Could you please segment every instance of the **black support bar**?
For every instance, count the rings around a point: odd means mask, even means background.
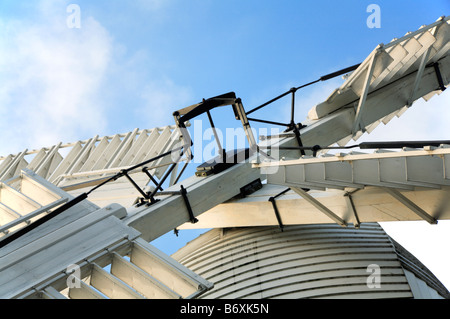
[[[197,217],[196,219],[195,217],[190,204],[189,200],[187,196],[187,190],[181,184],[181,187],[180,192],[186,205],[191,223],[197,223],[198,221]]]
[[[247,112],[246,111],[246,115],[248,115],[274,102],[290,94],[290,93],[295,94],[296,91],[300,89],[311,85],[317,83],[321,81],[325,81],[331,79],[340,75],[342,75],[355,70],[360,66],[360,64],[356,64],[356,65],[351,66],[326,75],[322,76],[318,79],[302,85],[292,88],[288,91],[254,108]],[[294,101],[294,96],[293,99]]]
[[[146,174],[159,190],[163,191],[163,189],[158,183],[154,177],[152,176],[148,170],[148,167],[144,167],[143,169],[142,167],[142,171]]]
[[[122,171],[122,173],[130,182],[138,191],[146,200],[150,199],[149,195],[144,192],[136,183],[129,175],[126,171]]]
[[[293,127],[293,131],[295,135],[296,140],[298,144],[298,145],[301,149],[300,148],[301,155],[305,155],[305,152],[303,148],[302,149],[303,145],[301,140],[300,131],[297,126],[297,125],[294,124]]]
[[[442,91],[444,91],[446,88],[443,81],[442,75],[440,71],[439,64],[438,62],[434,62],[433,65],[437,78],[439,86],[439,89]]]
[[[289,126],[289,124],[288,124],[277,122],[265,120],[253,118],[249,118],[248,116],[247,120],[252,121],[264,123],[269,124],[283,126]]]
[[[270,197],[269,200],[272,204],[279,226],[280,230],[283,231],[284,231],[284,226],[282,222],[281,217],[278,210],[275,199],[274,197]]]
[[[321,77],[320,78],[321,81],[325,81],[338,76],[348,73],[357,69],[360,65],[361,64],[357,64],[340,70],[326,75]]]
[[[19,238],[24,235],[53,218],[87,198],[87,193],[83,193],[78,196],[72,199],[48,214],[40,218],[34,222],[18,230],[3,238],[0,242],[0,248],[2,248],[8,244]]]
[[[173,163],[167,171],[160,181],[157,185],[154,191],[148,195],[152,202],[153,204],[153,199],[155,195],[161,187],[161,186],[174,169],[177,163]]]
[[[270,201],[273,207],[276,218],[279,225],[280,230],[283,232],[284,230],[284,226],[282,222],[281,216],[279,212],[278,208],[276,204],[276,198],[284,194],[290,190],[290,188],[285,189],[285,190],[274,196],[269,198],[268,201]]]

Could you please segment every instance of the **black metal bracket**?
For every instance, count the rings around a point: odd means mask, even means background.
[[[276,198],[284,194],[290,190],[290,188],[285,189],[285,190],[274,196],[269,198],[268,201],[270,201],[272,204],[279,226],[280,229],[283,233],[284,229],[284,226],[282,222],[281,216],[279,212],[278,208],[276,204]]]
[[[124,169],[123,171],[122,169],[121,174],[127,178],[130,182],[138,191],[142,196],[144,198],[147,200],[150,200],[149,194],[145,193],[136,183],[129,175]]]
[[[272,204],[279,226],[280,229],[283,233],[284,229],[284,225],[282,223],[281,217],[278,210],[275,199],[274,197],[270,197],[269,200]]]
[[[219,155],[212,159],[203,163],[196,168],[195,175],[201,177],[207,176],[213,174],[217,174],[231,167],[248,159],[253,153],[251,149],[247,148],[245,149],[233,150],[226,152],[223,156]]]
[[[187,190],[181,184],[181,187],[180,192],[186,205],[191,223],[197,223],[198,221],[198,220],[194,215],[189,200],[187,196]]]
[[[182,186],[184,185],[180,185],[180,190],[178,191],[168,191],[160,192],[159,195],[181,195],[183,199],[187,209],[189,216],[190,222],[193,223],[197,223],[198,221],[197,217],[196,219],[195,217],[190,204],[189,199],[187,195],[187,190]]]
[[[129,175],[127,171],[123,170],[122,169],[121,174],[127,178],[130,182],[138,191],[138,192],[143,196],[137,199],[136,206],[138,207],[144,205],[149,205],[155,203],[160,200],[154,198],[154,197],[148,193],[144,192]],[[148,172],[144,166],[143,170],[147,175],[151,177],[152,181],[156,182],[152,176]],[[158,188],[158,183],[157,186]]]
[[[433,63],[434,71],[435,69],[435,74],[436,74],[439,86],[439,89],[442,91],[446,90],[446,88],[443,81],[442,75],[440,71],[439,64],[440,63],[437,62]]]
[[[286,126],[287,128],[284,132],[293,131],[295,137],[298,144],[301,155],[305,155],[305,150],[302,143],[300,134],[300,130],[306,126],[302,125],[301,123],[295,124],[295,95],[298,90],[308,86],[312,85],[321,81],[326,81],[333,78],[353,71],[357,69],[361,64],[358,64],[351,66],[326,75],[322,76],[318,79],[297,87],[293,87],[289,90],[278,96],[264,103],[259,106],[254,108],[244,114],[248,115],[278,100],[290,94],[291,94],[291,116],[290,123],[288,124],[271,121],[252,118],[248,118],[248,120],[260,122],[273,125]],[[313,156],[315,157],[317,153],[318,149],[313,150]]]
[[[292,130],[294,134],[299,147],[300,147],[300,149],[301,155],[305,155],[305,150],[302,148],[303,146],[301,139],[301,137],[300,130],[306,126],[300,123],[296,124],[293,122],[291,122],[288,127],[288,128],[285,132]],[[315,157],[315,154],[314,155]]]
[[[258,146],[251,130],[241,99],[236,97],[237,96],[234,92],[224,94],[207,99],[203,99],[202,102],[198,103],[182,109],[178,110],[173,113],[176,125],[181,132],[184,145],[188,145],[192,144],[189,134],[186,127],[186,122],[202,114],[206,113],[214,134],[215,139],[218,147],[219,155],[223,162],[227,155],[225,150],[221,145],[210,111],[215,108],[230,105],[232,108],[236,119],[240,120],[245,132],[249,144],[249,148],[253,151],[258,151]]]
[[[174,119],[177,126],[180,130],[184,143],[188,145],[192,145],[192,140],[190,140],[189,134],[186,127],[186,122],[202,114],[206,113],[208,117],[212,129],[214,133],[215,139],[219,149],[219,155],[223,155],[224,151],[220,142],[218,138],[215,126],[211,116],[210,111],[214,108],[227,105],[233,105],[233,110],[235,110],[234,104],[236,103],[236,96],[234,92],[230,92],[225,94],[214,97],[207,99],[203,99],[202,102],[195,104],[173,112]],[[192,160],[192,154],[189,154]]]
[[[132,182],[135,186],[140,192],[143,197],[138,199],[137,207],[138,207],[145,204],[145,205],[149,206],[159,201],[159,199],[155,199],[154,197],[158,190],[163,190],[161,186],[172,172],[174,169],[177,163],[173,163],[159,182],[159,183],[154,179],[148,171],[148,167],[145,167],[141,170],[144,172],[149,176],[152,181],[156,186],[155,190],[154,190],[150,193],[151,192],[146,193],[141,190],[140,190],[139,186]]]
[[[262,183],[260,178],[259,178],[240,188],[240,194],[236,196],[243,198],[255,192],[263,187]]]
[[[158,183],[155,179],[150,173],[148,170],[148,167],[143,167],[142,170],[150,179],[155,185],[157,189],[158,189],[162,191],[163,191],[163,188]]]

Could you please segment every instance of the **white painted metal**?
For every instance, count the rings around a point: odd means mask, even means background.
[[[338,144],[345,145],[352,136],[356,140],[360,135],[360,131],[373,130],[381,121],[385,124],[396,115],[400,116],[404,110],[420,97],[429,98],[428,93],[434,94],[439,93],[437,78],[433,67],[424,68],[432,62],[439,62],[439,67],[442,74],[444,85],[448,86],[450,75],[450,59],[448,55],[450,34],[449,17],[441,17],[438,21],[406,35],[386,45],[379,45],[357,69],[346,80],[341,87],[337,88],[327,99],[310,110],[307,118],[312,121],[327,118],[332,114],[357,107],[356,113],[347,112],[346,116],[353,118],[352,129],[347,131],[351,133],[341,137]]]
[[[398,152],[380,150],[370,154],[364,153],[339,153],[315,158],[311,157],[303,157],[299,159],[255,164],[254,167],[261,168],[263,173],[270,169],[271,174],[267,174],[268,183],[291,185],[302,187],[318,189],[331,188],[341,189],[350,188],[363,188],[367,186],[374,186],[412,190],[417,187],[434,188],[439,188],[443,186],[450,186],[447,169],[450,164],[450,149],[447,145],[438,148],[414,149],[408,149]]]
[[[413,202],[396,190],[391,188],[384,188],[386,192],[387,192],[396,199],[407,207],[421,218],[427,221],[428,223],[433,224],[437,224],[437,220],[422,209]]]
[[[48,182],[30,170],[24,169],[18,177],[0,183],[0,238],[6,234],[15,231],[41,217],[62,204],[68,201],[72,196],[62,191],[57,187]]]
[[[42,297],[45,299],[67,299],[64,295],[57,291],[55,288],[51,287],[47,287],[42,293]]]
[[[168,258],[158,250],[141,239],[137,239],[134,243],[131,254],[130,261],[152,276],[153,278],[161,283],[161,287],[171,292],[177,292],[177,298],[191,298],[199,294],[199,290],[203,291],[212,287],[211,284],[170,258]]]
[[[291,189],[303,198],[310,203],[316,208],[333,220],[342,226],[347,226],[347,223],[342,219],[325,206],[318,200],[316,199],[306,191],[300,188],[298,188],[292,187]]]
[[[68,294],[68,298],[73,299],[105,299],[105,296],[104,296],[96,290],[94,289],[83,281],[80,281],[80,287],[78,288],[70,288]]]
[[[407,278],[413,294],[414,299],[444,299],[444,297],[439,294],[436,290],[428,286],[426,282],[416,276],[411,272],[405,269],[404,271]]]
[[[77,299],[106,298],[133,298],[164,299],[195,298],[214,286],[213,285],[174,260],[140,238],[133,240],[127,240],[103,251],[79,264],[84,270],[80,287],[67,288],[62,290],[63,294],[69,298]],[[47,282],[43,285],[59,286],[60,279]],[[38,292],[25,297],[39,297],[41,288]]]
[[[112,299],[143,299],[143,296],[136,291],[132,288],[121,281],[97,265],[93,263],[93,268],[91,273],[91,277],[90,281],[92,286],[93,286],[108,297]]]
[[[347,224],[358,225],[362,223],[373,222],[398,221],[408,221],[421,220],[422,217],[381,188],[375,187],[367,187],[354,192],[329,189],[325,191],[312,190],[307,193]],[[232,199],[210,209],[198,217],[198,222],[194,224],[188,222],[178,227],[180,229],[203,229],[229,227],[277,226],[278,222],[272,205],[268,198],[276,195],[285,190],[286,186],[267,184],[260,190],[242,199]],[[337,220],[332,218],[293,191],[289,191],[275,200],[283,225],[316,224],[333,223]],[[450,219],[450,204],[447,199],[450,188],[446,186],[441,189],[424,188],[408,191],[403,189],[400,193],[429,215],[436,219],[443,220]],[[353,205],[348,205],[350,195]]]
[[[409,282],[395,249],[389,237],[378,224],[363,224],[359,230],[352,228],[343,228],[337,225],[306,225],[286,227],[283,232],[273,227],[226,229],[214,229],[202,235],[175,253],[173,257],[210,281],[216,286],[201,298],[224,298],[228,299],[263,298],[409,298],[413,297]],[[381,273],[379,288],[369,286],[371,273],[369,265],[376,265],[380,267]]]
[[[139,238],[140,233],[119,220],[126,216],[126,211],[121,205],[113,204],[100,209],[87,201],[82,201],[56,217],[5,246],[0,251],[0,298],[27,298],[32,297],[51,298],[97,298],[101,297],[116,298],[193,298],[211,288],[212,285]],[[32,172],[25,170],[20,177],[10,181],[27,193],[36,195],[43,194],[42,199],[48,201],[55,198],[71,199],[71,196]],[[64,272],[69,265],[78,265],[83,280],[88,280],[78,287],[67,289],[62,293],[67,284],[67,277],[72,274]],[[102,268],[110,264],[110,273]],[[123,258],[126,254],[130,255],[130,262]],[[16,190],[15,196],[23,194]]]
[[[161,128],[140,130],[136,129],[129,133],[102,137],[96,136],[88,140],[65,144],[60,143],[56,145],[32,151],[26,150],[16,155],[10,155],[0,158],[0,180],[6,180],[18,175],[23,168],[28,168],[57,186],[69,191],[75,196],[87,191],[105,179],[125,169],[172,149],[179,140],[179,132],[174,125]],[[115,183],[110,183],[99,192],[93,194],[90,200],[100,206],[108,205],[113,201],[126,206],[131,206],[139,195],[138,191],[126,180],[120,180]],[[168,156],[148,165],[149,172],[158,178],[162,176],[172,162],[171,157]],[[142,188],[150,182],[147,175],[138,170],[130,173],[137,184]],[[70,149],[64,158],[60,153],[63,149]],[[27,158],[31,158],[29,164]]]
[[[116,253],[114,254],[111,270],[111,274],[115,276],[147,298],[158,299],[178,299],[182,297],[161,283],[132,263],[126,260]]]
[[[393,214],[391,220],[416,219],[409,213],[405,213],[405,208],[422,219],[434,224],[439,219],[449,219],[448,207],[442,207],[448,194],[450,183],[447,169],[450,164],[450,149],[447,145],[436,148],[427,147],[422,150],[406,150],[398,152],[377,151],[371,154],[357,153],[329,155],[323,156],[317,158],[305,157],[295,160],[254,164],[255,167],[261,168],[263,173],[267,169],[271,169],[271,174],[267,174],[267,183],[283,185],[292,189],[307,200],[333,220],[342,225],[351,220],[359,224],[358,219],[362,221],[378,221],[379,215],[373,212],[378,210],[386,212],[387,206]],[[337,211],[331,210],[306,193],[302,188],[322,190],[331,189],[341,189],[343,198],[350,192],[358,191],[352,195],[353,206],[343,205],[343,200],[338,200],[335,191],[324,197],[336,199],[331,205],[337,207]],[[309,222],[323,222],[322,218],[316,214],[308,217]],[[383,192],[387,193],[398,201],[397,205],[392,206],[392,199],[386,196],[378,197]],[[364,193],[368,197],[363,201],[359,200]],[[297,200],[290,205],[299,204]],[[285,199],[281,205],[287,204]],[[275,173],[272,168],[278,168]],[[294,208],[288,208],[289,212]],[[210,212],[211,216],[216,214]]]

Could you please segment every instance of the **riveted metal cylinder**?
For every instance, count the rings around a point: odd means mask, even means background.
[[[202,298],[335,298],[413,298],[418,296],[411,288],[411,281],[424,281],[418,278],[419,268],[412,272],[405,267],[395,243],[377,223],[362,224],[359,229],[342,227],[335,224],[286,226],[283,231],[276,227],[264,227],[221,229],[214,229],[202,235],[175,253],[173,257],[204,278],[214,283],[214,288],[203,295]],[[429,279],[429,285],[425,287],[432,298],[443,298],[431,287],[433,280]],[[442,294],[449,293],[437,280],[438,291],[442,287]],[[407,254],[403,253],[413,265],[417,260]]]

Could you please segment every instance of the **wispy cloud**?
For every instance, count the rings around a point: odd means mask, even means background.
[[[1,152],[18,152],[18,148],[46,146],[54,144],[61,140],[76,139],[77,135],[90,134],[106,125],[103,119],[104,107],[96,92],[104,79],[105,72],[111,59],[112,39],[106,30],[92,17],[84,17],[81,29],[71,29],[66,26],[66,5],[54,6],[54,1],[41,1],[37,6],[40,18],[32,22],[24,20],[0,20],[4,32],[0,42],[0,72],[4,78],[0,94],[1,101],[0,110],[1,114],[0,123],[3,135],[0,144]]]
[[[173,119],[172,112],[187,106],[193,102],[193,92],[187,87],[175,84],[175,83],[167,77],[158,81],[151,81],[146,83],[141,92],[141,97],[144,101],[144,104],[135,111],[147,117],[149,122],[160,126],[173,124]]]
[[[2,82],[0,89],[0,127],[2,131],[0,142],[0,155],[18,152],[26,148],[31,149],[88,138],[97,134],[114,134],[143,125],[147,128],[173,124],[172,111],[178,107],[183,107],[192,101],[190,89],[176,83],[168,76],[161,76],[162,72],[147,48],[128,47],[128,43],[119,43],[111,32],[102,25],[100,16],[96,18],[89,15],[92,11],[81,4],[81,28],[69,28],[67,22],[69,1],[41,0],[33,4],[33,16],[16,19],[0,17],[0,75]],[[157,11],[164,8],[168,4],[155,0],[139,2],[149,10]],[[121,115],[127,116],[127,123],[122,123],[126,120]]]

